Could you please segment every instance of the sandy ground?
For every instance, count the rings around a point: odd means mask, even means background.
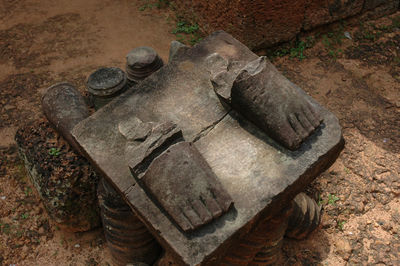
[[[400,13],[358,26],[343,26],[338,34],[334,29],[327,29],[325,33],[311,33],[309,40],[318,35],[312,48],[304,50],[304,59],[300,60],[295,51],[289,56],[274,58],[274,62],[283,73],[338,116],[343,129],[346,146],[336,163],[308,188],[309,195],[316,195],[324,210],[321,227],[303,241],[285,240],[283,251],[285,265],[332,265],[361,264],[400,265],[400,84],[400,28],[395,19],[400,17]],[[101,229],[85,233],[67,233],[60,230],[48,217],[17,156],[14,135],[18,127],[30,121],[43,117],[40,107],[40,97],[45,89],[56,82],[67,80],[74,83],[83,93],[87,76],[100,66],[115,66],[124,68],[125,54],[136,46],[148,45],[156,49],[163,59],[167,60],[170,41],[176,38],[171,32],[172,27],[170,11],[156,9],[139,11],[142,1],[76,0],[65,1],[1,0],[0,5],[0,175],[0,265],[110,265],[111,261]],[[342,38],[346,30],[353,39]]]

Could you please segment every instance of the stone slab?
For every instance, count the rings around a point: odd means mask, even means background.
[[[177,261],[183,264],[194,265],[202,263],[216,263],[233,242],[253,227],[259,219],[272,216],[278,212],[299,192],[336,159],[343,145],[340,126],[336,117],[310,98],[312,104],[318,105],[321,110],[324,123],[297,151],[291,152],[284,149],[249,122],[233,111],[223,106],[215,94],[209,80],[212,67],[207,60],[208,56],[216,52],[229,61],[239,61],[233,67],[241,67],[258,57],[242,44],[224,32],[216,32],[193,48],[179,50],[176,60],[165,66],[136,87],[131,89],[74,128],[73,135],[97,169],[105,176],[126,199],[128,203],[165,249],[173,255]],[[193,232],[186,233],[177,228],[164,212],[158,208],[135,181],[129,170],[129,158],[125,157],[126,139],[119,133],[118,124],[132,116],[136,116],[143,122],[155,122],[170,121],[177,124],[182,131],[185,140],[193,142],[203,156],[233,200],[234,206],[225,214],[211,223]]]

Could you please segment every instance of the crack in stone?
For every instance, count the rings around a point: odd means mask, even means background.
[[[192,142],[194,143],[201,139],[202,138],[208,135],[215,127],[216,126],[232,111],[230,110],[229,110],[219,119],[210,125],[205,128],[204,128],[193,138]]]

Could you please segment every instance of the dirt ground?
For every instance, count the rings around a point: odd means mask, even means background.
[[[400,265],[400,13],[387,17],[362,23],[354,22],[350,25],[341,24],[310,33],[290,48],[281,47],[270,54],[279,55],[272,60],[284,74],[338,116],[343,129],[346,146],[336,163],[316,180],[308,189],[309,195],[316,195],[318,201],[323,207],[322,225],[304,241],[285,240],[283,248],[285,265],[336,265],[357,264]],[[14,135],[18,127],[28,122],[43,117],[40,107],[40,97],[47,87],[57,82],[66,80],[76,85],[80,91],[84,93],[86,77],[100,66],[115,66],[124,68],[126,53],[137,46],[148,45],[156,49],[166,62],[168,55],[169,43],[177,37],[170,33],[174,27],[171,11],[154,8],[143,10],[143,2],[131,0],[112,1],[108,0],[67,1],[41,0],[1,0],[0,5],[0,175],[0,265],[110,265],[111,261],[101,229],[85,233],[68,233],[61,230],[48,217],[18,158]]]

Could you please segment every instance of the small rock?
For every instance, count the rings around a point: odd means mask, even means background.
[[[338,239],[335,244],[336,248],[336,251],[338,255],[342,257],[345,261],[349,260],[350,257],[352,252],[352,249],[349,242],[347,240],[343,239]]]
[[[42,208],[38,207],[40,206],[35,206],[37,207],[34,207],[33,211],[35,215],[40,215],[42,212]]]
[[[398,228],[394,227],[391,229],[391,233],[394,234],[398,234],[399,231]]]
[[[80,244],[75,244],[74,247],[76,248],[80,248]]]
[[[25,244],[22,248],[21,252],[20,254],[22,258],[26,258],[28,254],[29,250],[29,247],[26,245]]]
[[[348,39],[352,40],[351,34],[350,33],[346,31],[345,33],[344,31],[344,36]]]
[[[364,204],[362,202],[358,202],[357,204],[356,202],[356,208],[359,213],[362,213],[364,210]]]
[[[16,107],[12,105],[5,105],[4,108],[7,112],[8,111],[12,109],[15,109]]]
[[[1,196],[1,198],[0,196],[1,200],[5,200],[6,198],[6,196]]]
[[[42,227],[40,227],[38,231],[39,234],[42,235],[44,234],[44,228]]]

